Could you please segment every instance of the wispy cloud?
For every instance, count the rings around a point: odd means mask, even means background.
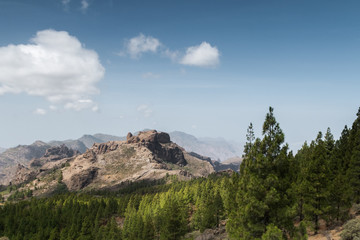
[[[45,109],[39,108],[37,108],[33,113],[37,115],[46,115],[46,113],[47,113]]]
[[[137,111],[141,113],[144,117],[150,117],[153,111],[152,110],[147,104],[141,104],[143,105],[139,105],[137,108]]]
[[[89,4],[88,0],[81,0],[81,10],[84,14],[86,12],[89,6]]]
[[[181,64],[188,65],[204,67],[208,67],[215,66],[219,64],[219,60],[220,54],[217,48],[216,47],[212,47],[209,43],[203,41],[200,45],[187,48],[186,53],[186,55],[184,56],[180,62]]]
[[[66,31],[45,30],[37,32],[36,36],[27,44],[11,45],[0,47],[0,96],[7,93],[17,94],[21,93],[25,93],[32,96],[37,96],[44,97],[54,107],[61,105],[68,109],[80,110],[85,109],[97,110],[97,105],[92,99],[92,95],[100,93],[96,85],[103,77],[105,71],[99,60],[97,53],[95,51],[84,48],[80,41],[75,37],[69,35]]]
[[[159,76],[161,75],[150,72],[149,72],[142,74],[142,77],[146,79],[157,79],[161,77]]]
[[[139,34],[139,35],[135,37],[130,39],[126,44],[126,52],[133,58],[139,58],[143,53],[150,52],[155,53],[161,45],[161,42],[157,39],[153,37],[149,36],[146,36],[142,34]]]
[[[174,62],[177,62],[180,54],[179,51],[172,51],[169,49],[164,49],[166,50],[162,51],[163,56],[164,56],[170,59]]]

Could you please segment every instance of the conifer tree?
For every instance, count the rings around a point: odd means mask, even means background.
[[[288,178],[289,164],[289,160],[287,152],[288,148],[284,143],[284,135],[274,116],[272,107],[270,107],[263,126],[263,140],[256,139],[254,144],[248,142],[247,146],[251,145],[250,149],[246,148],[239,184],[239,191],[237,196],[238,208],[238,215],[229,217],[230,225],[228,229],[232,238],[238,239],[253,239],[260,238],[266,231],[266,227],[271,224],[283,231],[292,231],[291,198],[287,195],[291,185]],[[249,129],[253,128],[250,125]]]
[[[350,131],[349,142],[349,144],[351,148],[351,154],[349,166],[348,173],[347,172],[349,182],[350,182],[352,193],[352,197],[353,201],[357,203],[357,204],[360,203],[360,107],[357,114],[357,118],[354,122]]]
[[[305,182],[306,188],[304,209],[306,219],[313,221],[315,233],[317,233],[319,226],[319,221],[321,217],[326,218],[330,208],[329,197],[329,183],[328,179],[329,173],[329,164],[325,141],[322,140],[322,134],[320,131],[315,141],[312,142],[310,147],[311,149],[311,155],[310,160],[308,163]]]

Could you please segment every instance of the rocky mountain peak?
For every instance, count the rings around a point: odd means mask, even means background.
[[[164,132],[158,132],[155,130],[150,130],[146,131],[140,131],[137,136],[134,136],[130,133],[128,133],[126,143],[129,144],[139,144],[144,146],[150,150],[154,154],[155,158],[158,162],[164,162],[162,161],[168,162],[182,166],[186,165],[187,163],[184,157],[183,153],[184,149],[183,149],[176,144],[171,142],[169,134]]]
[[[161,143],[159,144],[171,143],[169,134],[164,132],[158,132],[155,130],[151,130],[147,131],[140,131],[137,136],[133,136],[131,132],[128,133],[126,142],[129,143],[140,143],[138,142],[147,143]]]
[[[30,145],[33,146],[40,147],[43,146],[48,146],[48,144],[42,141],[38,140],[36,141]]]

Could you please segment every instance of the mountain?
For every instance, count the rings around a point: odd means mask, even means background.
[[[183,148],[170,141],[170,137],[168,133],[152,131],[140,132],[136,137],[129,133],[125,141],[110,141],[106,143],[96,143],[83,154],[79,155],[65,146],[59,147],[53,147],[44,154],[41,158],[32,160],[28,167],[22,165],[18,165],[15,178],[13,180],[13,184],[24,184],[24,189],[29,188],[33,190],[35,195],[43,195],[56,190],[60,185],[71,191],[86,190],[92,190],[115,189],[127,182],[132,181],[161,179],[169,175],[176,175],[180,179],[190,179],[194,177],[199,177],[206,176],[215,171],[213,165],[208,161],[199,158],[186,152]]]
[[[8,184],[9,180],[12,178],[15,173],[17,164],[20,164],[26,166],[29,164],[29,161],[35,158],[39,158],[43,156],[48,148],[51,147],[50,145],[41,141],[37,141],[30,145],[20,145],[16,147],[7,149],[7,150],[0,154],[0,184]]]
[[[54,146],[59,146],[64,145],[71,149],[79,151],[80,153],[84,153],[87,149],[86,145],[81,141],[79,140],[66,140],[64,141],[53,141],[49,142],[49,145]]]
[[[98,133],[93,135],[84,135],[78,139],[74,140],[56,141],[52,141],[48,143],[37,141],[30,145],[20,145],[14,148],[10,148],[0,154],[0,184],[9,184],[10,179],[14,177],[18,164],[22,164],[25,168],[29,166],[29,162],[33,159],[42,157],[47,149],[52,147],[64,145],[69,148],[84,153],[95,144],[108,142],[111,141],[121,141],[126,140],[126,137],[120,137],[112,135],[102,134]],[[241,148],[236,145],[221,138],[201,138],[199,139],[192,135],[182,132],[177,131],[169,133],[169,134],[173,142],[185,149],[188,152],[193,152],[203,156],[209,157],[213,160],[219,160],[223,161],[230,158],[236,157],[241,155]],[[230,168],[237,172],[239,168],[236,164],[223,164],[212,162],[210,163],[215,167],[216,171],[224,170]]]
[[[173,141],[184,148],[187,152],[195,152],[202,155],[207,156],[214,160],[223,161],[234,157],[238,157],[242,155],[243,150],[240,144],[235,144],[226,140],[222,138],[196,138],[195,136],[182,132],[178,131],[174,131],[169,133]]]
[[[126,137],[121,137],[110,135],[98,133],[99,134],[90,135],[86,134],[79,138],[80,139],[72,140],[73,139],[62,141],[51,141],[49,144],[52,146],[59,146],[63,144],[64,144],[68,147],[83,153],[89,148],[91,148],[94,143],[102,143],[110,141],[121,141],[126,139]]]
[[[239,171],[240,169],[240,165],[242,161],[242,158],[238,157],[232,157],[234,158],[230,158],[225,161],[221,162],[213,161],[213,163],[214,167],[217,172],[222,171],[229,169],[233,170],[234,171]]]

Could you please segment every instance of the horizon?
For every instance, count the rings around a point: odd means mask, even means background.
[[[127,1],[123,2],[90,0],[38,0],[31,3],[24,0],[0,2],[0,90],[0,106],[2,110],[0,146],[7,148],[31,143],[37,140],[46,141],[78,138],[85,134],[102,133],[119,136],[142,129],[158,129],[165,132],[180,131],[198,137],[222,138],[241,143],[246,142],[246,130],[251,121],[254,126],[256,137],[261,137],[262,124],[269,106],[273,106],[275,116],[285,135],[285,141],[295,153],[305,142],[313,140],[319,131],[325,132],[329,126],[336,140],[345,126],[351,127],[359,107],[359,53],[360,33],[357,29],[360,17],[356,10],[360,7],[360,2],[350,1],[340,3],[336,1],[297,1],[293,2],[256,0],[235,2],[199,1],[195,2],[173,1]]]

